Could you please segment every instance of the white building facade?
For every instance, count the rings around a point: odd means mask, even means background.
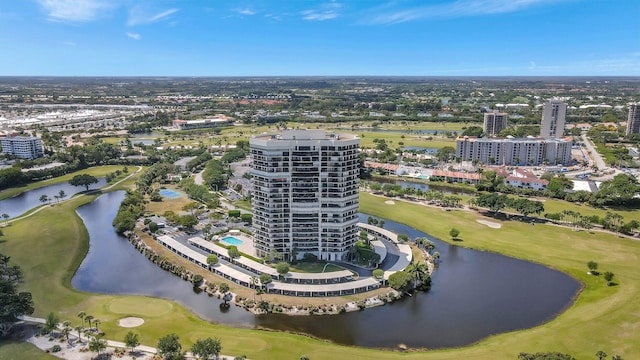
[[[571,142],[561,139],[516,138],[506,138],[496,139],[463,137],[456,140],[456,157],[464,161],[478,161],[484,164],[495,165],[520,166],[536,166],[544,164],[551,165],[555,165],[559,164],[568,165],[571,161]]]
[[[640,103],[635,103],[633,104],[629,104],[629,111],[627,124],[626,135],[633,134],[640,134]]]
[[[318,130],[287,130],[279,134],[257,135],[250,139],[252,162],[252,188],[254,243],[258,256],[269,256],[274,250],[283,255],[284,259],[302,258],[306,253],[314,254],[319,260],[344,260],[350,247],[354,246],[358,239],[358,210],[359,138],[353,135],[331,134]]]
[[[2,152],[20,158],[29,160],[41,157],[44,155],[42,140],[36,137],[26,137],[18,136],[16,137],[10,137],[2,138],[0,141],[2,148]]]
[[[560,100],[554,99],[544,105],[541,127],[540,137],[547,139],[557,138],[558,139],[563,137],[564,133],[565,120],[566,116],[567,104]]]
[[[483,131],[485,135],[490,136],[494,136],[499,134],[503,130],[507,127],[507,120],[508,114],[495,111],[494,112],[486,113],[484,114]]]

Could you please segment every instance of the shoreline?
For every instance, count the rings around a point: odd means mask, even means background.
[[[228,303],[242,308],[255,315],[274,313],[297,316],[337,315],[348,312],[359,311],[391,303],[402,298],[406,295],[389,287],[383,288],[382,287],[369,292],[388,290],[381,294],[361,298],[363,299],[349,301],[345,303],[336,301],[329,304],[317,305],[311,305],[289,304],[283,301],[274,301],[254,300],[237,293],[227,292],[232,296]],[[174,264],[171,259],[167,259],[159,254],[136,233],[130,232],[124,234],[128,241],[142,254],[150,261],[155,264],[163,270],[168,271],[190,283],[195,274],[183,266]],[[205,278],[202,284],[196,287],[211,297],[222,299],[223,295],[215,284]],[[430,276],[435,270],[432,256],[425,252]],[[342,297],[320,297],[324,299],[339,299]],[[263,301],[267,303],[262,308],[258,305]],[[297,297],[293,296],[290,298],[301,299],[307,299],[306,297]],[[317,299],[319,297],[309,297],[308,299]],[[254,290],[246,287],[247,292]],[[358,293],[359,296],[370,292]],[[211,273],[206,276],[217,276]],[[422,291],[418,287],[417,291]],[[263,309],[266,305],[267,310]]]

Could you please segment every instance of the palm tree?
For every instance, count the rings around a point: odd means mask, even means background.
[[[79,326],[75,327],[75,329],[78,334],[78,341],[81,342],[82,342],[81,336],[82,332],[82,331],[84,328],[84,326]]]
[[[43,202],[41,203],[46,203],[50,201],[49,197],[45,194],[44,194],[40,196],[39,201]]]
[[[422,282],[428,278],[429,274],[427,265],[424,263],[412,263],[407,267],[405,271],[409,274],[414,281],[414,288],[418,287],[418,282]]]
[[[84,311],[80,311],[77,315],[80,319],[81,318],[82,322],[82,326],[84,329],[84,322],[86,315],[86,313]]]
[[[96,328],[96,332],[100,333],[99,332],[99,330],[98,326],[101,322],[99,319],[95,319],[93,322]]]
[[[254,276],[251,276],[250,279],[250,287],[256,289],[257,289],[257,286],[259,283],[258,277]],[[254,291],[254,303],[255,301],[256,291],[255,293]]]
[[[94,318],[92,315],[88,315],[84,318],[88,321],[89,325],[89,330],[91,330],[92,326],[92,324],[91,323]]]
[[[106,341],[102,338],[102,334],[96,334],[91,340],[89,344],[89,348],[91,352],[96,352],[99,354],[104,350],[106,349],[106,345],[107,345]]]
[[[60,191],[58,195],[60,199],[62,199],[66,197],[66,194],[64,190],[60,190]]]
[[[60,333],[61,337],[64,337],[67,342],[69,342],[69,333],[70,335],[72,328],[69,326],[65,324],[69,323],[70,325],[70,322],[66,321],[64,326]]]

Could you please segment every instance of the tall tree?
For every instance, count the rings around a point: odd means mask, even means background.
[[[86,315],[86,312],[82,311],[80,311],[80,313],[79,311],[77,315],[82,321],[82,326],[84,329],[84,323]]]
[[[85,318],[89,324],[89,329],[93,328],[92,327],[92,320],[95,318],[91,315],[87,315]]]
[[[18,292],[17,285],[20,278],[20,267],[9,265],[10,257],[0,254],[0,336],[4,336],[8,334],[12,327],[18,316],[27,315],[31,315],[34,311],[34,306],[31,293],[27,292]]]
[[[136,347],[141,344],[140,343],[138,338],[138,334],[134,333],[133,331],[130,331],[125,335],[124,340],[125,346],[131,349],[130,351],[133,352],[135,348]]]
[[[70,181],[69,179],[69,184],[73,186],[85,186],[86,191],[90,190],[89,189],[89,186],[93,184],[98,183],[98,179],[95,177],[89,174],[81,174],[74,176]]]

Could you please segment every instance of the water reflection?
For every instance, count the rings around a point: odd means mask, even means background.
[[[40,201],[40,196],[45,195],[50,199],[50,203],[55,203],[56,201],[55,196],[59,195],[60,191],[64,191],[66,195],[64,199],[66,199],[75,194],[85,190],[85,186],[73,186],[65,182],[50,185],[24,192],[14,197],[6,199],[0,201],[0,213],[7,213],[12,218],[22,214],[44,203]],[[92,184],[89,189],[97,189],[107,184],[105,178],[99,178],[98,184]]]
[[[433,286],[429,292],[416,294],[392,304],[372,309],[332,316],[289,316],[281,314],[271,314],[256,316],[234,306],[223,309],[220,300],[201,294],[195,294],[190,283],[160,269],[135,250],[127,240],[115,234],[110,224],[125,193],[117,192],[103,195],[93,202],[78,209],[91,237],[89,252],[71,283],[74,287],[86,291],[116,294],[150,295],[176,300],[207,320],[235,326],[247,326],[302,333],[343,344],[370,347],[394,347],[401,343],[414,347],[440,348],[466,345],[493,334],[534,326],[550,319],[566,307],[579,289],[579,283],[567,275],[539,265],[491,253],[470,250],[447,244],[409,227],[387,220],[384,227],[394,232],[408,234],[410,238],[427,237],[436,243],[436,250],[441,253],[441,264],[433,277]],[[332,303],[333,298],[325,298],[327,304]],[[366,220],[367,215],[361,215],[361,220]]]

